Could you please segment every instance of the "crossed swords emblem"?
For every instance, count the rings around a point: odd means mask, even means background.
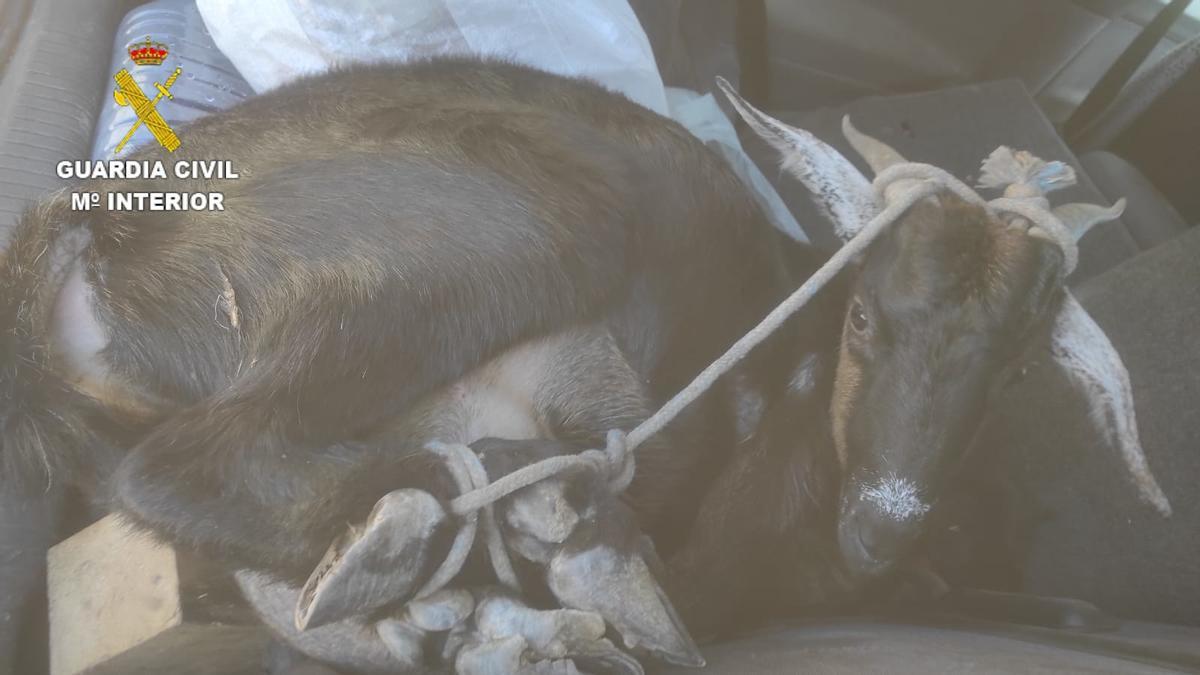
[[[114,154],[118,154],[140,126],[144,124],[163,147],[172,152],[179,147],[180,141],[172,129],[157,110],[156,106],[163,96],[173,100],[173,96],[169,91],[182,71],[178,66],[163,84],[155,83],[158,93],[152,100],[147,97],[127,70],[123,68],[113,76],[118,86],[113,92],[114,99],[119,106],[131,106],[138,118],[115,149]]]

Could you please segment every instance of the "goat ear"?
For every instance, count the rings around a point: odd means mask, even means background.
[[[1055,243],[1046,239],[1025,235],[1027,244],[1033,247],[1034,266],[1025,277],[1029,280],[1028,289],[1025,293],[1025,303],[1022,309],[1023,320],[1019,328],[1019,334],[1023,336],[1029,335],[1040,327],[1045,327],[1047,318],[1055,308],[1055,303],[1059,301],[1063,277],[1064,255],[1062,249]]]
[[[1164,516],[1171,515],[1171,507],[1150,469],[1139,439],[1129,375],[1119,355],[1102,330],[1069,291],[1064,293],[1063,301],[1052,329],[1050,350],[1053,358],[1076,388],[1084,395],[1092,421],[1104,433],[1106,441],[1117,448],[1142,499],[1152,505]]]
[[[727,81],[718,76],[717,85],[753,132],[782,154],[781,168],[804,184],[821,210],[834,224],[836,232],[843,241],[849,241],[880,209],[868,180],[853,164],[836,150],[807,131],[790,126],[763,113],[745,101]]]

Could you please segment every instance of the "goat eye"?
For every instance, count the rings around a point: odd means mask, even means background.
[[[855,301],[850,308],[849,315],[850,323],[853,329],[857,332],[864,332],[868,327],[868,319],[865,310],[860,302]]]

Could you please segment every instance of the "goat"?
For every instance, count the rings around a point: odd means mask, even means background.
[[[869,248],[861,261],[781,333],[784,378],[766,380],[736,373],[732,384],[742,440],[712,482],[685,544],[671,558],[667,586],[691,630],[704,638],[775,611],[809,611],[853,601],[864,587],[910,556],[986,411],[988,399],[1031,354],[1049,341],[1058,360],[1076,376],[1114,427],[1132,475],[1147,500],[1167,514],[1170,508],[1144,463],[1132,418],[1122,415],[1124,368],[1062,285],[1074,255],[1070,245],[1046,233],[1054,224],[1036,213],[1027,218],[997,215],[960,189],[921,200]],[[814,191],[840,208],[857,203],[864,209],[842,225],[849,235],[875,212],[874,195],[849,189],[869,185],[843,157],[797,130],[802,152],[839,162],[821,178],[850,177]],[[893,150],[846,125],[846,134],[881,174],[904,161]],[[984,174],[1011,195],[1031,187],[1006,174],[1019,159],[998,153],[986,162]],[[1096,222],[1120,210],[1071,205],[1058,211],[1070,223]],[[782,128],[727,91],[756,130],[776,133]],[[895,181],[880,195],[889,200],[911,182]],[[1022,214],[1027,208],[1016,202],[1007,207]],[[1096,387],[1107,380],[1115,389]]]
[[[362,518],[383,493],[414,485],[444,496],[445,473],[415,449],[433,435],[469,442],[488,436],[549,436],[595,447],[608,429],[631,427],[740,335],[812,269],[812,251],[794,250],[790,270],[782,242],[730,171],[684,129],[594,85],[506,64],[444,59],[405,66],[361,67],[299,81],[181,130],[180,158],[229,160],[243,177],[226,190],[224,212],[71,213],[65,195],[52,196],[25,215],[1,264],[3,490],[13,496],[84,484],[133,521],[176,545],[292,585],[303,583],[346,522]],[[687,419],[641,452],[629,500],[671,561],[673,592],[690,624],[702,627],[754,595],[755,551],[797,553],[769,556],[779,568],[811,554],[846,558],[851,580],[876,574],[911,542],[931,495],[886,489],[872,463],[885,461],[917,490],[937,483],[983,410],[984,390],[1061,296],[1055,249],[948,197],[916,208],[870,254],[856,280],[857,303],[830,294],[773,338],[728,384],[745,401],[763,400],[765,413],[743,420],[754,435],[736,451],[724,389],[696,405]],[[968,271],[944,255],[959,248],[1007,252],[1007,258],[983,257],[1007,284],[977,284],[974,326],[952,307],[937,304]],[[928,353],[874,353],[893,309],[941,311],[923,334]],[[923,396],[897,401],[921,365],[962,369],[961,397]],[[843,507],[827,519],[839,546],[806,548],[807,507],[839,496]],[[84,187],[100,192],[203,189],[204,179],[162,183],[108,179]],[[891,273],[946,283],[880,299]],[[871,422],[893,404],[910,414]],[[834,423],[821,422],[832,399]],[[940,427],[913,424],[926,414]]]
[[[1064,279],[1074,266],[1075,242],[1092,224],[1117,217],[1121,210],[1073,203],[1050,211],[1043,195],[1055,181],[1074,180],[1068,169],[1001,148],[983,163],[984,186],[1006,188],[997,212],[963,186],[918,201],[865,251],[835,291],[836,326],[811,321],[800,329],[823,347],[791,355],[785,362],[796,368],[786,393],[740,392],[756,405],[741,406],[757,414],[727,470],[714,483],[693,530],[693,541],[722,536],[674,559],[674,596],[695,632],[713,631],[740,616],[731,607],[762,614],[764,604],[807,610],[854,599],[857,592],[910,555],[986,413],[988,399],[1014,377],[1027,359],[1045,349],[1089,400],[1093,418],[1119,450],[1142,498],[1166,516],[1171,509],[1148,467],[1138,439],[1127,372],[1111,344],[1065,287]],[[783,154],[783,168],[806,185],[847,240],[916,182],[896,179],[911,165],[893,149],[844,123],[845,136],[880,178],[875,187],[841,154],[809,134],[763,114],[722,81],[720,86],[751,129]],[[709,607],[722,607],[722,616],[694,614],[701,593],[723,595],[702,600]],[[726,581],[714,589],[698,581],[718,577]]]
[[[347,522],[361,519],[386,492],[415,485],[445,496],[446,471],[418,450],[428,438],[468,442],[486,436],[553,436],[584,447],[601,443],[607,430],[634,425],[777,302],[787,288],[778,237],[733,173],[686,129],[593,84],[503,63],[450,59],[396,66],[364,66],[304,79],[189,125],[173,160],[228,160],[241,179],[220,184],[204,179],[100,179],[80,186],[97,193],[224,190],[224,211],[71,212],[66,194],[51,195],[25,213],[0,264],[0,478],[7,502],[29,499],[29,512],[4,512],[6,531],[38,521],[68,487],[81,487],[127,518],[181,548],[294,585],[302,584]],[[639,453],[640,470],[629,495],[647,530],[664,533],[683,532],[717,448],[725,447],[721,407],[700,402],[679,444],[660,439]],[[45,540],[3,539],[5,565],[21,566],[0,579],[4,613],[18,611],[44,559]],[[160,150],[146,147],[129,158],[152,161]]]

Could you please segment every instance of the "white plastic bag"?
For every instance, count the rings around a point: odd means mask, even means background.
[[[481,55],[501,57],[560,74],[590,78],[663,115],[667,110],[664,89],[647,36],[626,0],[406,0],[399,3],[380,0],[196,0],[214,41],[256,91],[263,92],[304,74],[323,71],[342,62],[407,60],[443,55]]]
[[[424,59],[436,56],[496,56],[558,74],[591,79],[658,113],[672,117],[722,154],[752,191],[776,227],[796,240],[808,240],[772,186],[742,150],[734,128],[711,98],[686,89],[665,89],[648,38],[627,0],[253,0],[195,0],[213,40],[257,93],[267,91],[304,74],[322,72],[341,63]]]

